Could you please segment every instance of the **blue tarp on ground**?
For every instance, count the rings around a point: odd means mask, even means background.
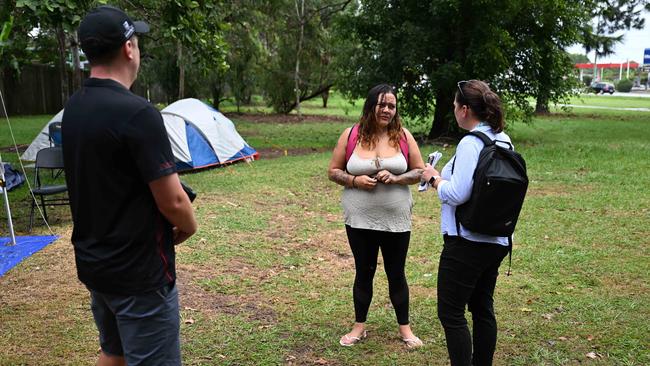
[[[54,241],[59,237],[56,236],[21,236],[16,238],[16,245],[11,246],[11,239],[8,237],[0,237],[0,278],[8,271],[19,263],[24,259],[35,253]]]

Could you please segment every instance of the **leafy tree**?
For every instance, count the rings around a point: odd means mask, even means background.
[[[596,12],[608,20],[608,28],[639,25],[640,19],[633,17],[622,17],[621,24],[612,22],[616,14],[638,14],[640,4],[646,4],[647,0],[537,0],[454,0],[430,2],[412,1],[360,0],[341,18],[338,39],[352,39],[351,43],[342,47],[337,63],[338,74],[337,83],[351,97],[362,97],[371,86],[380,82],[388,82],[396,86],[400,95],[402,113],[410,117],[424,119],[433,114],[433,122],[428,137],[433,138],[446,135],[457,135],[456,125],[453,121],[452,104],[457,81],[475,78],[486,80],[504,99],[509,119],[518,118],[528,119],[533,111],[529,103],[529,98],[535,98],[537,113],[548,112],[548,104],[560,102],[569,96],[574,85],[571,60],[563,49],[585,37],[584,24]]]
[[[568,55],[571,60],[571,62],[575,64],[580,63],[588,63],[590,62],[589,58],[585,55],[583,54],[579,54],[569,53],[569,55]]]
[[[351,96],[362,97],[371,86],[380,82],[387,82],[396,86],[400,95],[400,107],[405,115],[416,118],[427,118],[435,108],[434,120],[428,136],[433,138],[454,133],[455,124],[450,123],[453,119],[453,97],[457,87],[457,81],[476,78],[490,81],[495,89],[525,109],[528,102],[525,97],[506,88],[527,87],[522,84],[499,82],[510,78],[511,66],[515,64],[515,40],[510,32],[513,14],[518,14],[518,1],[466,1],[456,0],[431,2],[369,0],[360,2],[357,7],[351,9],[341,21],[339,38],[352,38],[352,44],[338,60],[339,76],[338,85]]]
[[[268,14],[272,20],[269,26],[265,29],[266,33],[262,38],[267,61],[264,71],[265,75],[262,84],[268,102],[278,112],[287,113],[299,106],[300,102],[316,97],[329,90],[333,83],[328,72],[330,47],[329,29],[333,24],[330,19],[345,8],[352,0],[304,0],[284,0],[279,5],[275,2],[274,12]]]
[[[515,40],[515,52],[516,62],[513,73],[515,77],[506,81],[514,80],[526,85],[526,89],[518,88],[513,88],[521,93],[529,94],[536,99],[535,114],[549,114],[549,102],[557,103],[566,101],[579,81],[569,76],[573,74],[574,64],[569,55],[563,50],[580,40],[580,31],[584,19],[588,13],[582,3],[571,0],[524,0],[519,3],[518,12],[513,19],[512,33]]]
[[[63,105],[71,92],[68,89],[66,60],[69,48],[72,52],[73,56],[73,87],[78,88],[81,83],[81,74],[79,62],[79,46],[76,37],[76,31],[81,20],[85,13],[91,8],[99,4],[105,4],[108,0],[16,0],[15,5],[16,9],[23,9],[28,18],[34,22],[33,25],[38,27],[42,32],[50,32],[55,35],[57,43],[58,59],[58,63],[61,85],[61,100]]]
[[[139,82],[149,89],[157,84],[161,86],[167,96],[173,99],[194,96],[201,96],[209,89],[204,86],[214,70],[222,70],[227,67],[224,59],[228,49],[223,36],[223,28],[226,24],[223,20],[227,2],[220,0],[171,0],[162,2],[155,0],[144,0],[136,2],[121,0],[116,3],[134,18],[144,19],[150,24],[151,32],[143,38],[142,44],[145,55]]]
[[[614,35],[619,31],[633,29],[642,29],[645,25],[645,20],[643,16],[643,10],[650,11],[650,1],[646,0],[584,0],[587,7],[590,11],[583,27],[583,38],[582,43],[587,53],[594,51],[595,55],[594,62],[594,76],[597,76],[597,60],[602,57],[610,55],[614,53],[614,47],[623,40],[624,35]]]

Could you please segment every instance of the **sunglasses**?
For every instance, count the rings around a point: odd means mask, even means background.
[[[457,83],[457,87],[460,93],[462,98],[465,100],[467,100],[462,88],[463,85],[470,82],[476,81],[478,80],[472,79],[470,80],[462,80],[458,82]]]

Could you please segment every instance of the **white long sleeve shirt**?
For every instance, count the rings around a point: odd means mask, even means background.
[[[473,184],[473,177],[477,164],[480,152],[483,148],[483,143],[477,136],[469,136],[462,139],[457,146],[456,153],[443,168],[441,172],[442,181],[438,185],[438,195],[441,202],[441,233],[453,236],[458,236],[455,215],[456,207],[468,201],[471,195]],[[499,237],[481,234],[467,230],[460,224],[460,236],[471,241],[493,243],[508,246],[508,237]],[[511,142],[510,137],[503,132],[495,134],[488,124],[482,123],[472,130],[482,132],[493,140]],[[452,166],[455,160],[454,170],[452,176]],[[500,144],[506,148],[508,144]]]

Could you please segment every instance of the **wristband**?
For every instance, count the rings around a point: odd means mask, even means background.
[[[357,188],[356,183],[355,185],[355,180],[357,177],[358,176],[354,176],[352,182],[352,186],[353,188]]]
[[[438,178],[442,178],[438,175],[436,176],[434,176],[430,178],[429,183],[431,186],[435,187],[435,182]]]

